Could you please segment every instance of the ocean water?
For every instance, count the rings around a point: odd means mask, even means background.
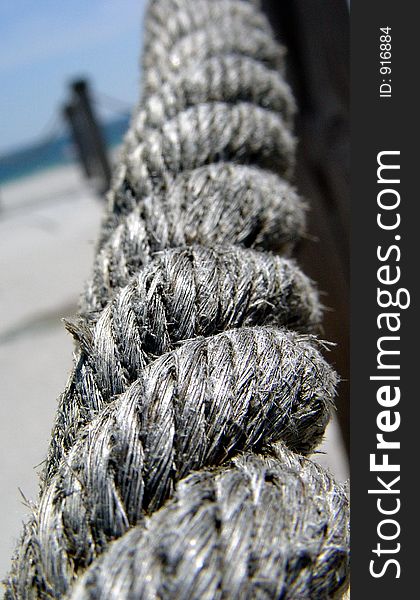
[[[72,140],[70,134],[64,134],[45,139],[42,142],[22,148],[9,154],[0,156],[0,186],[54,167],[74,163],[77,159],[77,154]],[[108,148],[111,149],[121,143],[123,137],[129,125],[129,116],[121,116],[102,125],[103,134]]]

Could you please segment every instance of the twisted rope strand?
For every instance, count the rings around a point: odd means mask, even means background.
[[[275,175],[254,167],[228,163],[219,163],[178,175],[166,194],[145,198],[126,215],[118,218],[107,240],[100,246],[95,262],[93,279],[89,282],[83,301],[82,313],[88,318],[95,318],[112,296],[115,290],[127,283],[130,276],[134,274],[158,252],[168,248],[189,245],[207,246],[232,244],[269,250],[287,252],[303,233],[305,212],[304,205],[290,185]],[[114,208],[118,212],[123,209],[118,203],[118,209]],[[110,227],[106,222],[105,232]]]
[[[264,17],[247,0],[152,0],[146,22],[143,99],[127,134],[102,227],[92,276],[83,295],[78,320],[67,324],[78,348],[74,368],[60,402],[41,485],[39,502],[25,527],[8,580],[7,598],[138,599],[323,599],[339,596],[348,583],[348,503],[343,489],[323,469],[305,458],[321,440],[332,409],[337,376],[321,356],[321,344],[314,338],[322,313],[316,289],[292,260],[269,253],[288,253],[304,231],[305,206],[288,180],[292,176],[295,142],[290,128],[295,104],[283,76],[284,52],[274,41]]]
[[[142,376],[104,410],[84,429],[51,481],[39,507],[39,547],[43,549],[39,561],[45,570],[43,576],[48,582],[58,573],[62,593],[66,592],[77,572],[85,568],[110,540],[120,537],[129,527],[142,521],[143,514],[157,509],[171,496],[176,482],[188,474],[205,466],[220,465],[239,451],[267,451],[275,442],[283,441],[293,450],[308,453],[319,441],[329,417],[336,375],[306,338],[281,329],[261,328],[242,329],[191,341],[156,360],[142,372]]]
[[[178,485],[175,499],[146,520],[144,525],[132,529],[113,544],[86,572],[71,595],[71,600],[178,598],[197,598],[209,600],[224,598],[227,590],[230,599],[254,598],[315,599],[332,597],[346,579],[346,549],[340,545],[346,537],[347,520],[342,508],[346,498],[327,473],[319,467],[280,446],[273,457],[245,455],[235,459],[229,468],[201,471],[186,478]],[[313,496],[308,496],[307,489],[311,489]]]
[[[134,382],[143,368],[155,358],[173,349],[178,342],[199,336],[208,336],[233,328],[250,325],[271,325],[284,326],[300,331],[315,331],[320,321],[321,311],[316,291],[308,279],[291,260],[229,246],[207,248],[200,246],[192,246],[185,249],[175,249],[159,254],[120,290],[102,312],[96,323],[66,323],[80,347],[80,356],[61,400],[51,444],[46,477],[50,479],[61,459],[72,446],[83,423],[87,424],[114,396],[123,392]]]

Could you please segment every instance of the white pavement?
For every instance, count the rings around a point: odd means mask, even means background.
[[[61,318],[75,313],[79,295],[91,270],[94,242],[97,236],[103,205],[93,194],[74,167],[61,168],[3,187],[0,191],[0,490],[0,580],[5,576],[10,565],[10,558],[21,531],[21,524],[28,512],[19,489],[28,500],[35,501],[37,496],[37,479],[36,468],[44,459],[52,426],[57,399],[64,387],[72,365],[72,341],[64,329]],[[325,464],[342,480],[348,478],[348,469],[338,428],[334,423],[329,428],[326,442],[321,450],[327,450],[328,455],[318,455],[317,460]]]
[[[51,431],[57,399],[64,387],[71,368],[73,344],[61,321],[62,317],[75,314],[79,295],[91,269],[94,245],[102,212],[101,202],[95,197],[74,167],[65,167],[3,187],[0,191],[0,478],[0,578],[3,578],[9,568],[11,554],[22,528],[21,524],[28,512],[19,489],[28,500],[35,500],[37,496],[37,476],[35,467],[44,459]]]

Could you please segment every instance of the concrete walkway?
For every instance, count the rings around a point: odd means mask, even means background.
[[[71,368],[73,344],[60,319],[75,313],[79,294],[91,268],[94,245],[102,212],[101,203],[91,192],[74,167],[60,169],[2,188],[0,195],[0,370],[1,397],[0,408],[0,488],[1,492],[0,515],[0,578],[4,576],[9,568],[11,554],[21,530],[21,524],[28,512],[22,494],[30,501],[37,498],[37,467],[44,459],[51,431],[57,399],[64,387]]]

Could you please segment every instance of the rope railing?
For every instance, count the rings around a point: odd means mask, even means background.
[[[292,185],[295,141],[290,128],[295,104],[283,76],[284,52],[274,41],[266,20],[253,3],[240,0],[153,0],[147,14],[142,102],[132,121],[110,191],[91,278],[82,297],[78,319],[66,325],[75,339],[77,352],[74,368],[60,401],[37,504],[21,538],[8,581],[7,598],[196,599],[319,599],[341,597],[347,588],[349,555],[348,502],[344,488],[308,457],[322,438],[333,407],[337,376],[321,355],[326,344],[315,337],[322,311],[314,285],[287,255],[304,231],[305,206]]]

